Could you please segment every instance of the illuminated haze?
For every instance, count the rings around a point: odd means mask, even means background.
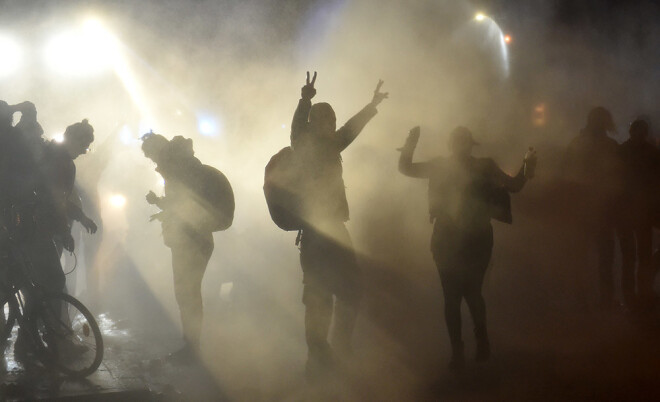
[[[57,5],[46,2],[27,10],[21,1],[4,1],[1,33],[20,39],[24,69],[0,79],[0,98],[12,103],[33,100],[48,138],[62,133],[67,125],[87,117],[97,134],[90,153],[76,161],[81,180],[104,141],[113,154],[98,184],[105,230],[98,261],[104,295],[99,310],[115,309],[115,314],[166,329],[164,352],[176,346],[178,314],[172,288],[169,250],[163,245],[159,225],[148,220],[155,211],[143,198],[150,189],[162,194],[161,180],[140,151],[138,137],[148,131],[193,138],[197,158],[223,171],[233,185],[237,206],[233,228],[214,235],[216,246],[203,283],[206,312],[204,343],[222,355],[208,364],[231,396],[243,396],[253,387],[266,395],[287,392],[284,384],[302,375],[306,351],[303,333],[302,279],[294,233],[279,230],[270,219],[263,196],[263,169],[271,156],[289,143],[289,126],[307,71],[318,71],[316,102],[328,102],[335,108],[339,126],[368,103],[379,78],[390,95],[356,142],[342,154],[351,217],[348,226],[364,266],[367,292],[355,336],[355,347],[373,360],[364,364],[366,373],[397,371],[397,380],[364,390],[374,399],[406,397],[425,369],[433,370],[449,349],[441,317],[441,290],[428,247],[430,235],[425,182],[403,177],[397,171],[398,152],[410,128],[419,124],[423,130],[416,160],[446,154],[446,135],[456,124],[470,127],[480,145],[474,154],[492,156],[510,175],[516,172],[529,145],[540,149],[539,179],[513,200],[515,225],[497,225],[493,266],[485,284],[488,303],[510,306],[552,290],[552,267],[539,261],[554,253],[526,232],[542,226],[549,237],[554,227],[547,225],[536,201],[544,196],[544,184],[552,181],[560,150],[578,131],[589,108],[601,104],[612,109],[623,140],[628,122],[641,113],[658,119],[658,71],[630,62],[632,54],[657,65],[658,31],[647,32],[644,44],[631,35],[617,36],[616,52],[603,52],[607,38],[572,23],[556,24],[558,10],[543,1],[528,1],[515,10],[495,1],[480,6],[466,1],[209,1],[171,2],[86,2]],[[54,71],[43,60],[43,47],[60,31],[79,29],[91,18],[111,34],[112,50],[121,56],[102,66],[106,51],[80,63],[98,64],[98,74],[73,75]],[[171,323],[148,319],[151,308],[161,308]],[[535,121],[534,109],[543,104],[544,121]],[[512,43],[505,46],[502,35],[511,33]],[[473,18],[478,11],[488,16],[480,22]]]

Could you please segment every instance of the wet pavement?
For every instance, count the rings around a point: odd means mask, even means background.
[[[192,400],[221,400],[225,399],[216,387],[212,377],[202,365],[191,362],[171,362],[161,354],[161,347],[149,342],[147,336],[128,329],[126,323],[114,321],[106,313],[96,317],[104,337],[105,349],[104,361],[96,372],[84,379],[68,378],[44,367],[40,363],[15,359],[13,346],[17,333],[15,326],[11,338],[5,346],[0,388],[0,400],[13,401],[35,400],[80,401],[165,401]]]

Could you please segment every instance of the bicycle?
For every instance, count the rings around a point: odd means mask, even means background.
[[[11,206],[2,210],[4,221],[0,231],[0,267],[4,265],[4,277],[0,281],[4,283],[0,290],[0,334],[2,342],[8,339],[15,324],[19,324],[19,335],[35,356],[45,367],[54,369],[68,376],[83,378],[96,371],[103,359],[103,341],[100,329],[93,315],[79,300],[65,293],[48,291],[32,279],[30,259],[21,245],[35,234],[34,208]],[[16,342],[13,350],[16,355]]]

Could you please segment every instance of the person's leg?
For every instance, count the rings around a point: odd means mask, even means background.
[[[461,368],[464,364],[464,345],[462,339],[461,303],[463,295],[463,286],[461,278],[456,273],[444,272],[440,272],[444,298],[444,309],[445,321],[447,328],[451,346],[452,354],[450,362],[450,368],[454,369]]]
[[[627,225],[618,229],[618,235],[622,257],[621,278],[622,293],[625,305],[629,308],[634,308],[636,303],[635,296],[635,279],[636,241],[634,231]]]
[[[487,329],[486,320],[486,308],[485,301],[482,294],[483,273],[473,273],[466,281],[465,299],[470,311],[474,325],[474,331],[477,347],[476,359],[480,361],[487,360],[490,355],[490,346]]]
[[[333,261],[334,269],[329,278],[331,289],[336,296],[332,340],[333,349],[341,355],[350,355],[352,351],[351,340],[358,314],[359,306],[362,295],[363,283],[362,274],[355,255],[350,237],[345,228],[342,224],[338,229],[330,251],[334,256]]]
[[[489,227],[481,233],[471,237],[467,243],[465,258],[465,298],[473,320],[477,349],[476,359],[479,361],[487,360],[490,356],[490,346],[487,329],[486,318],[486,308],[485,301],[482,294],[482,286],[486,270],[489,264],[492,252],[493,240],[492,227]]]
[[[187,345],[191,346],[195,352],[199,352],[203,312],[203,307],[201,289],[202,280],[214,246],[201,247],[197,244],[190,244],[186,247],[184,246],[172,247],[172,253],[173,275],[175,296],[179,306],[184,339]]]
[[[638,227],[636,231],[638,264],[637,277],[638,294],[643,306],[648,307],[652,305],[654,297],[653,287],[654,275],[654,271],[652,265],[652,253],[653,229],[649,224]]]
[[[302,238],[300,259],[303,272],[303,296],[302,300],[305,307],[305,336],[308,349],[308,358],[306,366],[306,373],[309,380],[313,379],[333,364],[332,350],[327,340],[333,313],[333,297],[324,277],[325,257],[321,239],[318,234],[309,230],[304,233]]]
[[[331,293],[322,287],[312,283],[305,283],[303,291],[303,302],[305,306],[305,336],[308,349],[308,358],[326,364],[331,363],[331,357],[330,348],[327,340],[332,318],[333,310],[333,298]]]
[[[613,273],[612,271],[614,255],[614,228],[610,225],[603,225],[598,231],[596,238],[598,255],[598,265],[600,289],[600,308],[609,309],[613,306],[614,292]]]
[[[65,291],[65,276],[62,269],[56,247],[51,237],[46,234],[36,233],[33,237],[27,240],[22,246],[26,261],[29,274],[34,282],[48,292],[53,293],[59,293]],[[17,339],[14,348],[16,356],[24,355],[31,349],[24,328],[19,328]],[[34,302],[30,298],[29,293],[25,293],[25,314],[28,316],[32,315],[36,306]],[[60,312],[62,318],[65,322],[69,322],[68,314],[63,309],[59,302],[53,302],[51,308],[56,312]]]

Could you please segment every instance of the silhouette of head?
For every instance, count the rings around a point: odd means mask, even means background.
[[[449,141],[449,147],[450,151],[453,155],[460,156],[470,156],[473,146],[479,144],[472,138],[472,132],[467,128],[463,126],[458,126],[450,132]]]
[[[336,133],[336,116],[332,107],[327,103],[316,103],[311,108],[309,117],[309,121],[311,132],[318,136],[330,136]]]
[[[13,112],[11,108],[6,101],[0,100],[0,129],[6,128],[12,125],[13,119]]]
[[[67,127],[63,136],[64,140],[63,142],[72,159],[74,159],[83,154],[87,153],[88,149],[94,138],[93,134],[94,130],[92,126],[89,124],[87,119],[80,121],[82,122],[75,123]]]
[[[175,160],[178,160],[191,158],[194,156],[193,143],[192,139],[186,138],[179,135],[172,138],[169,143],[169,147],[170,157]]]
[[[646,121],[641,119],[637,119],[631,123],[629,130],[630,137],[634,140],[643,141],[648,137],[649,131],[649,126]]]
[[[612,132],[616,131],[616,129],[613,118],[611,112],[603,107],[594,107],[588,114],[587,119],[586,131],[592,134],[604,134],[606,135],[608,131]]]
[[[153,133],[149,133],[142,136],[141,138],[143,141],[141,148],[145,156],[150,159],[158,165],[165,160],[166,153],[169,147],[169,142],[163,135]]]

